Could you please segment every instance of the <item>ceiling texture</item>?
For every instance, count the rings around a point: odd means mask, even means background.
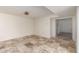
[[[38,18],[45,17],[51,15],[64,16],[71,16],[75,14],[75,9],[77,9],[73,6],[74,7],[69,6],[71,7],[67,6],[0,6],[0,13],[3,13],[15,15],[27,17],[26,16],[33,18]],[[27,15],[23,14],[26,12],[30,13]]]

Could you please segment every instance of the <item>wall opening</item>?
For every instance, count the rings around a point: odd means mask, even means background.
[[[62,19],[56,19],[56,36],[58,37],[62,37],[72,39],[72,18],[64,18]]]

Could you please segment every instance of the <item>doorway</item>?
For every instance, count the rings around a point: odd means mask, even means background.
[[[70,39],[72,39],[72,18],[65,18],[61,19],[56,19],[56,36],[58,37],[62,37]]]

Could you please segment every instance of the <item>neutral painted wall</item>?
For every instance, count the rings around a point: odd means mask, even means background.
[[[27,18],[17,16],[5,14],[0,14],[0,41],[3,41],[9,39],[20,37],[30,35],[34,34],[33,33],[33,20],[32,19],[27,17]]]
[[[50,36],[52,37],[56,37],[56,21],[55,17],[51,17],[50,22]]]
[[[73,16],[72,19],[72,36],[74,41],[77,41],[77,20],[76,16]]]
[[[33,35],[31,34],[38,35],[45,37],[49,37],[47,38],[52,37],[56,37],[56,18],[51,16],[45,17],[38,19],[32,19],[27,17],[23,17],[11,15],[5,14],[0,14],[0,41],[7,40],[7,39],[11,39],[24,36],[29,35]],[[73,37],[75,41],[76,39],[76,24],[75,17],[73,17]]]
[[[38,35],[49,38],[52,37],[56,37],[56,21],[55,16],[51,15],[50,16],[38,19],[35,20],[35,34]]]
[[[38,35],[49,38],[50,36],[50,16],[49,16],[47,17],[46,17],[38,19],[35,20],[35,35]]]

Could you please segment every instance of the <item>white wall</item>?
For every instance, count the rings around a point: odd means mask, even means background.
[[[49,38],[52,37],[56,37],[56,20],[54,16],[50,15],[50,16],[38,19],[35,20],[35,35],[38,35]]]
[[[49,37],[47,38],[52,37],[56,37],[56,18],[51,16],[46,17],[38,19],[33,19],[26,17],[27,18],[23,17],[17,16],[5,14],[0,14],[0,41],[1,41],[14,38],[25,36],[34,34],[35,35],[39,35],[45,37]],[[76,39],[76,21],[74,19],[76,18],[73,18],[73,24],[74,22],[73,27],[73,37],[75,41]]]
[[[50,33],[51,37],[56,37],[56,21],[55,17],[51,17],[50,22],[51,23],[50,26]]]
[[[28,35],[32,35],[33,33],[33,20],[30,18],[26,18],[12,15],[4,14],[0,14],[0,41],[3,41],[9,39],[20,37]]]
[[[49,38],[50,36],[50,16],[49,16],[47,17],[46,17],[38,19],[35,20],[35,35],[38,35]]]
[[[72,24],[73,22],[72,27],[73,28],[72,31],[73,40],[76,41],[77,39],[77,21],[76,16],[73,16],[72,19]]]

